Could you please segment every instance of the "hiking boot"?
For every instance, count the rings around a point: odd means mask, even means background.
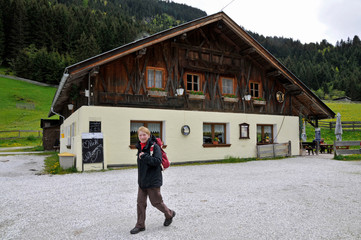
[[[168,219],[166,218],[164,222],[164,226],[169,226],[172,222],[173,218],[175,217],[176,213],[174,210],[173,213],[172,217]]]
[[[134,228],[129,232],[132,234],[136,234],[140,232],[141,231],[145,231],[145,228],[140,228],[136,227]]]

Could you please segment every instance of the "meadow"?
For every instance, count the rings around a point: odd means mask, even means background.
[[[39,86],[26,82],[0,77],[0,131],[19,130],[42,130],[40,127],[40,119],[47,118],[50,108],[52,100],[56,91],[56,88]],[[24,138],[11,140],[0,140],[0,147],[10,146],[28,145],[35,144],[32,142],[38,143],[39,139],[35,133],[32,134],[24,135]],[[8,137],[12,134],[0,134],[1,137]],[[55,116],[51,118],[58,118]]]
[[[334,102],[332,101],[323,101],[331,110],[335,112],[335,114],[340,113],[341,115],[341,121],[361,121],[361,103]],[[344,141],[348,141],[361,140],[361,131],[343,131],[342,140]],[[321,138],[324,138],[327,144],[332,144],[335,139],[335,135],[334,131],[327,128],[321,128]],[[307,123],[306,126],[307,141],[312,141],[315,137],[315,132],[314,127]],[[335,122],[337,119],[325,119],[324,121],[331,121]]]

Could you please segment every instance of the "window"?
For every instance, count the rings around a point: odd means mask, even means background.
[[[158,122],[140,121],[131,121],[130,126],[130,144],[131,146],[136,144],[139,141],[137,132],[139,127],[143,126],[147,127],[150,131],[152,135],[158,138],[162,138],[162,122]]]
[[[226,124],[224,123],[204,123],[203,126],[203,144],[226,144]]]
[[[223,78],[221,79],[222,85],[222,94],[234,94],[234,79],[232,78]]]
[[[201,88],[200,83],[200,75],[196,74],[187,73],[186,76],[186,89],[189,91],[200,91]]]
[[[147,88],[163,88],[164,69],[154,68],[149,68],[148,66],[147,71]]]
[[[101,122],[99,121],[90,121],[89,124],[89,131],[90,133],[95,132],[101,132]]]
[[[238,138],[243,139],[249,139],[249,124],[245,123],[243,123],[239,125],[240,127],[240,137]]]
[[[251,96],[256,98],[259,97],[260,97],[260,84],[256,82],[250,82],[250,94]]]
[[[257,125],[257,144],[268,144],[273,143],[273,125]]]

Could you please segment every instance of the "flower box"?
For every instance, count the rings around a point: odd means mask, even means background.
[[[159,91],[149,90],[148,92],[148,96],[159,97],[163,97],[167,96],[167,93],[169,92],[165,91]]]
[[[192,100],[204,100],[205,99],[205,95],[201,95],[189,94],[189,99]]]
[[[225,97],[222,99],[226,102],[238,102],[239,99],[237,98]]]
[[[256,105],[263,105],[261,106],[266,105],[266,101],[264,100],[253,100],[253,104]]]

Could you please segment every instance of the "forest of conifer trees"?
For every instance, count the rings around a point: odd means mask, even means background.
[[[16,75],[38,81],[54,84],[58,83],[65,67],[75,63],[143,37],[180,24],[207,15],[204,11],[170,1],[152,0],[0,0],[0,65],[12,70]],[[303,44],[292,39],[275,37],[265,37],[256,33],[249,33],[321,98],[330,99],[347,95],[354,100],[361,100],[361,42],[358,36],[345,40],[341,40],[334,46],[325,40],[315,43]]]

